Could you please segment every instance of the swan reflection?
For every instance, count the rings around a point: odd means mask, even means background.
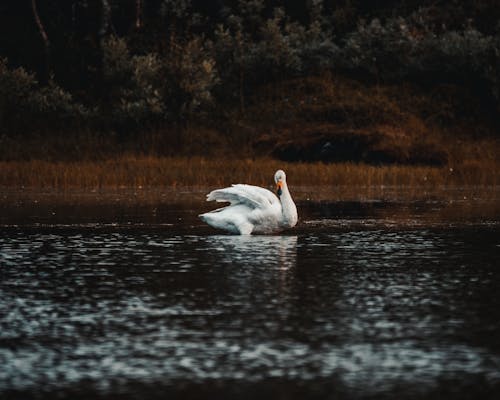
[[[252,265],[264,265],[281,269],[290,269],[296,265],[297,253],[297,236],[259,236],[251,235],[235,236],[220,235],[207,238],[207,242],[211,251],[215,251],[221,253],[224,260],[236,263],[244,263]]]

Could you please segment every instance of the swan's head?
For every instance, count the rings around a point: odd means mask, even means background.
[[[284,171],[282,170],[277,170],[275,174],[274,179],[277,186],[277,192],[278,196],[281,196],[282,192],[282,189],[283,185],[286,181],[286,175]]]

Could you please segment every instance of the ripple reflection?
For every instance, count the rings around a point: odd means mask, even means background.
[[[475,390],[492,390],[500,384],[500,322],[497,317],[500,299],[496,294],[500,280],[498,265],[498,228],[478,227],[460,229],[356,230],[343,231],[328,229],[281,236],[240,236],[183,234],[155,230],[99,231],[12,231],[0,237],[0,394],[14,389],[29,396],[43,389],[53,394],[61,390],[87,390],[105,397],[128,385],[146,384],[145,397],[158,383],[174,386],[179,382],[203,383],[214,381],[253,383],[268,380],[299,382],[307,388],[330,388],[333,382],[351,395],[370,396],[387,395],[397,387],[413,388],[413,395],[438,391],[441,380],[468,382]]]

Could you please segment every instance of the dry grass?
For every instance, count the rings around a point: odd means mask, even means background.
[[[100,161],[60,162],[38,161],[12,161],[0,162],[0,187],[15,187],[52,188],[62,190],[76,188],[94,188],[204,186],[202,187],[224,186],[234,183],[248,183],[265,186],[273,185],[272,178],[275,170],[281,168],[286,171],[291,185],[302,186],[319,185],[329,187],[375,187],[379,186],[422,187],[432,188],[438,186],[452,187],[475,186],[499,186],[498,171],[498,163],[493,159],[478,161],[466,161],[451,167],[395,166],[373,166],[361,164],[286,163],[271,159],[207,159],[200,157],[150,157],[124,156],[116,159]]]

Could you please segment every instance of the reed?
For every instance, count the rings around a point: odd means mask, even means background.
[[[14,188],[51,188],[61,190],[80,188],[133,188],[193,186],[211,187],[228,185],[234,183],[247,183],[265,186],[272,185],[272,177],[276,169],[283,169],[288,173],[290,185],[303,186],[344,187],[417,187],[431,188],[439,186],[447,187],[480,186],[499,186],[498,162],[490,158],[479,161],[469,160],[452,166],[440,167],[414,166],[377,166],[349,163],[332,164],[316,163],[287,163],[268,158],[248,159],[210,159],[199,157],[122,156],[115,159],[93,161],[57,162],[35,160],[29,161],[0,161],[0,186]]]

